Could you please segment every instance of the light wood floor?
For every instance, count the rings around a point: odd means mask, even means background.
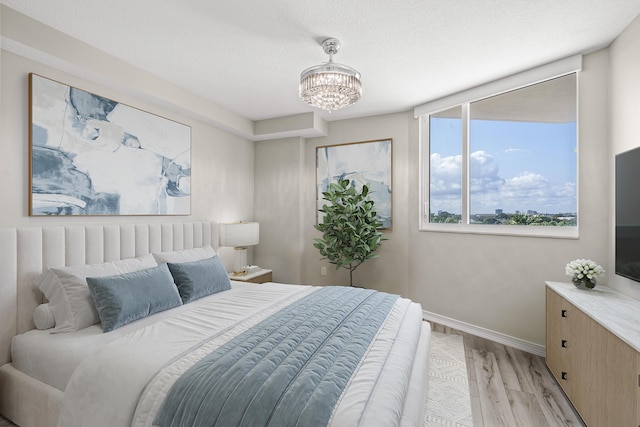
[[[464,344],[469,382],[474,427],[494,427],[509,426],[528,427],[585,426],[545,365],[544,358],[440,325],[432,323],[432,329],[441,332],[462,335]]]
[[[432,323],[432,329],[442,333],[462,334],[465,350],[474,427],[501,427],[505,426],[534,427],[585,426],[582,422],[546,367],[544,358],[446,327]],[[0,427],[13,425],[0,417]]]

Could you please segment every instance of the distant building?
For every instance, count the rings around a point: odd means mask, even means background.
[[[537,215],[538,213],[537,211],[533,210],[528,210],[527,213],[527,215]]]
[[[495,211],[495,215],[499,215],[503,214],[503,209],[496,209]]]

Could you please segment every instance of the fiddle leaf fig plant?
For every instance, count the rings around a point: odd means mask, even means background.
[[[380,255],[375,253],[382,241],[387,239],[383,238],[379,229],[382,225],[374,208],[374,201],[367,197],[370,189],[368,184],[363,185],[362,190],[358,191],[347,179],[339,179],[337,183],[330,183],[326,192],[322,193],[324,198],[328,203],[323,205],[320,211],[323,215],[322,222],[314,227],[323,234],[322,238],[315,238],[314,247],[318,249],[323,258],[336,265],[336,270],[342,268],[349,270],[349,284],[353,287],[353,271],[368,259],[376,258]]]

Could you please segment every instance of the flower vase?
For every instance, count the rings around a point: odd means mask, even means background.
[[[577,288],[582,289],[593,289],[596,285],[596,280],[595,278],[589,279],[585,277],[585,278],[580,279],[573,277],[572,282]]]

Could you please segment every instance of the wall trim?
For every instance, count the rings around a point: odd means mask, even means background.
[[[464,332],[502,344],[546,358],[546,347],[541,345],[517,338],[498,332],[447,317],[434,313],[423,310],[423,320],[430,321]]]

